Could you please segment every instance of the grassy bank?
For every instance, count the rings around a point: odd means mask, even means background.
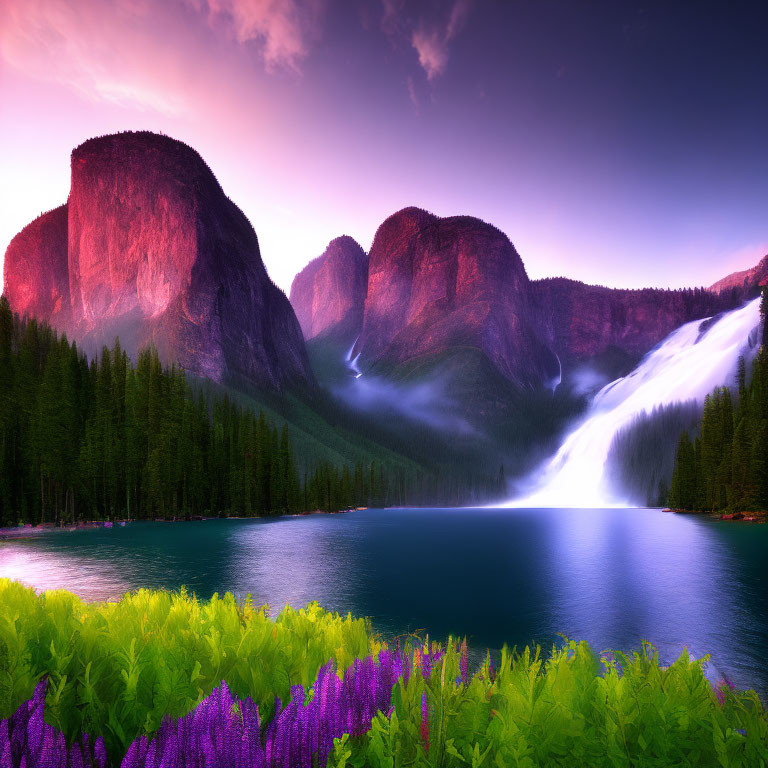
[[[159,766],[158,748],[178,753],[164,765],[201,766],[206,744],[217,743],[217,765],[444,766],[676,766],[768,765],[768,720],[757,695],[721,685],[713,689],[699,662],[684,655],[665,669],[650,646],[635,654],[598,655],[584,643],[569,642],[545,655],[537,649],[509,652],[468,671],[466,644],[449,641],[441,645],[410,638],[390,649],[375,636],[368,621],[330,614],[314,604],[302,610],[286,609],[273,621],[263,610],[229,595],[202,602],[188,595],[143,590],[112,604],[86,604],[67,592],[36,593],[16,583],[0,579],[0,719],[9,717],[38,689],[38,703],[53,731],[62,730],[69,745],[78,742],[83,732],[103,738],[109,766]],[[0,762],[3,766],[3,730],[0,724]]]

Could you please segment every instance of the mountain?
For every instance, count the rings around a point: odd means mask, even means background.
[[[488,223],[468,216],[440,217],[413,206],[389,216],[378,229],[367,260],[367,285],[363,286],[364,255],[355,242],[339,239],[295,277],[290,298],[302,325],[315,374],[343,402],[394,435],[420,435],[420,441],[430,440],[428,452],[447,463],[477,470],[504,464],[508,475],[520,474],[555,447],[564,427],[580,414],[592,393],[611,380],[628,374],[644,356],[683,323],[734,308],[746,294],[743,288],[720,293],[710,290],[613,289],[562,278],[529,281],[522,259],[506,235]]]
[[[716,282],[708,290],[719,294],[729,290],[752,291],[759,286],[764,285],[768,282],[768,254],[754,267],[747,270],[735,272]]]
[[[338,340],[337,350],[358,340],[355,347],[361,369],[395,376],[444,364],[447,358],[470,356],[517,388],[547,388],[558,375],[561,364],[564,375],[583,364],[593,364],[612,377],[627,373],[647,352],[683,323],[732,308],[743,296],[749,284],[768,276],[768,256],[759,266],[721,281],[737,291],[704,290],[618,289],[589,285],[562,277],[529,281],[521,258],[507,237],[493,226],[469,216],[440,217],[411,206],[385,219],[376,234],[367,263],[368,286],[360,285],[364,274],[362,249],[356,244],[334,245],[309,264],[294,280],[290,296],[307,339]]]
[[[417,208],[405,208],[386,219],[376,233],[370,253],[368,286],[360,338],[356,347],[362,366],[375,370],[387,370],[397,366],[430,365],[443,359],[446,354],[465,350],[478,351],[500,375],[518,386],[538,386],[552,378],[557,369],[556,360],[535,332],[529,281],[520,257],[508,238],[496,228],[475,218],[464,216],[441,218]]]
[[[596,363],[613,377],[625,374],[640,358],[681,325],[687,322],[733,308],[738,299],[730,295],[720,295],[704,289],[668,290],[648,288],[636,290],[616,289],[590,285],[565,278],[550,278],[532,282],[537,318],[537,329],[567,369],[575,364]]]
[[[307,341],[324,334],[332,334],[350,343],[354,342],[361,329],[368,281],[368,256],[354,239],[348,236],[341,236],[331,241],[322,255],[313,260],[294,278],[290,293],[290,300],[300,324],[304,337]]]
[[[70,315],[70,301],[68,259],[68,208],[66,204],[39,216],[14,237],[6,250],[4,267],[5,293],[11,303],[13,310],[22,316],[32,316],[48,321],[58,328],[69,327]]]
[[[261,258],[257,237],[247,218],[225,195],[211,171],[196,151],[181,142],[148,132],[129,132],[92,139],[73,150],[71,161],[71,188],[67,204],[38,218],[16,236],[7,249],[4,268],[5,293],[14,311],[47,321],[92,352],[118,337],[130,354],[153,342],[165,363],[177,363],[194,374],[218,381],[274,390],[309,385],[314,381],[298,322],[285,295],[270,281]]]

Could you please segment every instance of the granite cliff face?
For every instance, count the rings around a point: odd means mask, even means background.
[[[154,343],[166,363],[176,362],[191,372],[218,381],[241,382],[274,389],[313,381],[299,325],[286,297],[271,282],[263,265],[255,232],[242,212],[226,197],[209,168],[193,149],[167,137],[144,132],[120,134],[89,140],[72,152],[72,185],[67,205],[32,223],[15,238],[5,256],[5,289],[13,310],[46,320],[92,350],[119,337],[130,354],[149,343]],[[52,277],[40,279],[50,264]]]
[[[752,270],[730,276],[708,290],[612,289],[563,278],[529,281],[519,255],[503,232],[477,219],[464,216],[440,218],[418,208],[407,208],[386,219],[377,232],[367,265],[367,287],[363,288],[362,252],[357,244],[331,247],[297,276],[290,295],[307,339],[325,335],[350,343],[358,338],[355,348],[363,368],[386,372],[460,350],[480,350],[494,368],[513,384],[536,388],[552,382],[562,367],[565,372],[582,363],[598,363],[607,375],[623,375],[645,354],[681,324],[735,307],[748,289],[768,277],[768,257]]]
[[[4,271],[5,275],[4,292],[14,310],[20,314],[41,317],[60,327],[68,325],[70,317],[70,304],[67,245],[67,204],[41,215],[29,224],[14,237],[6,250]]]
[[[732,296],[720,296],[703,289],[673,291],[658,289],[624,290],[589,285],[565,278],[551,278],[532,282],[532,287],[539,333],[564,362],[581,362],[613,351],[622,354],[629,360],[639,359],[674,330],[684,323],[733,308],[735,302]]]
[[[506,379],[521,386],[536,386],[551,378],[557,362],[536,333],[530,297],[530,284],[520,257],[506,236],[494,227],[475,218],[463,216],[440,218],[417,208],[406,208],[388,218],[378,229],[370,252],[368,288],[361,336],[356,347],[364,364],[390,366],[441,355],[447,351],[462,348],[478,349]]]
[[[293,280],[290,293],[290,300],[300,324],[305,339],[309,340],[329,333],[348,343],[354,342],[361,328],[368,281],[368,257],[358,243],[350,236],[341,236],[331,241],[322,255],[308,264]]]

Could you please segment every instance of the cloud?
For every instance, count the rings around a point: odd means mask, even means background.
[[[423,381],[415,384],[398,383],[370,374],[362,374],[356,377],[352,376],[343,384],[333,390],[348,406],[359,411],[375,415],[384,422],[393,423],[402,418],[451,434],[476,435],[476,429],[461,415],[459,405],[445,393],[445,383],[438,380]]]
[[[443,74],[448,64],[450,43],[462,30],[473,4],[474,0],[453,0],[449,2],[433,0],[418,5],[401,0],[382,0],[381,30],[393,41],[404,39],[417,52],[419,63],[431,82]]]
[[[0,61],[9,67],[37,80],[65,85],[89,101],[154,112],[171,117],[191,113],[201,84],[219,64],[221,49],[212,33],[228,26],[238,44],[256,43],[267,69],[286,68],[296,71],[319,35],[325,0],[67,0],[0,0]]]
[[[73,89],[89,100],[175,115],[187,109],[181,90],[167,87],[169,83],[180,79],[170,51],[159,49],[154,39],[156,15],[149,0],[116,0],[111,3],[87,0],[76,3],[68,0],[4,0],[0,5],[0,57],[7,65],[33,78],[60,83]]]
[[[449,44],[462,29],[471,8],[471,0],[454,0],[447,18],[429,20],[422,18],[412,33],[411,42],[418,54],[419,62],[426,73],[429,80],[433,81],[443,73],[447,67],[449,56]]]
[[[261,47],[261,54],[268,69],[286,68],[298,71],[300,62],[308,55],[311,43],[319,37],[325,6],[324,0],[191,0],[196,7],[207,1],[209,19],[213,24],[224,18],[231,24],[236,38],[240,43],[257,42]]]

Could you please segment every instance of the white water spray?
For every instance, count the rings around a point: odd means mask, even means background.
[[[667,337],[662,344],[646,356],[632,373],[605,386],[595,397],[584,420],[565,440],[553,458],[537,471],[532,490],[526,497],[510,500],[503,507],[591,507],[624,506],[625,502],[610,491],[604,475],[604,469],[614,435],[644,412],[650,413],[654,407],[694,399],[700,402],[716,387],[730,382],[739,357],[750,346],[750,336],[760,321],[758,298],[743,307],[725,314],[715,321],[698,320],[682,326]],[[756,336],[751,341],[754,347]]]
[[[359,368],[358,363],[361,353],[354,355],[354,350],[360,337],[358,337],[350,348],[347,354],[346,359],[349,369],[352,374],[357,379],[362,376],[362,372]]]

